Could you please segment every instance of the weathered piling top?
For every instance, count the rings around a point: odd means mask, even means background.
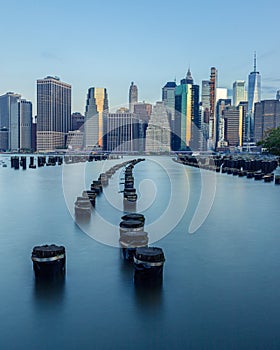
[[[145,221],[145,216],[143,214],[137,213],[130,213],[128,214],[127,214],[121,217],[121,219],[125,221],[132,220],[136,220],[140,221],[144,223]]]
[[[164,254],[162,249],[157,247],[140,247],[142,248],[137,248],[135,254],[135,258],[140,261],[147,262],[164,262],[165,260]]]
[[[65,253],[65,247],[63,246],[58,246],[54,244],[50,244],[52,245],[48,245],[36,246],[34,247],[32,253],[32,259],[33,257],[44,258],[55,257],[59,255],[64,255]]]

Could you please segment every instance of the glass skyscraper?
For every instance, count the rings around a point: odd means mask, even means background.
[[[104,141],[104,136],[106,139],[106,132],[104,132],[106,125],[103,125],[104,113],[108,112],[108,99],[107,92],[106,88],[101,88],[91,87],[88,91],[86,104],[84,129],[85,133],[85,148],[94,148],[98,147],[102,148]]]
[[[248,142],[250,141],[254,141],[254,113],[255,103],[260,102],[261,98],[261,76],[259,72],[257,71],[256,66],[256,54],[254,54],[254,71],[249,74],[248,81],[248,110],[246,126],[246,138]]]

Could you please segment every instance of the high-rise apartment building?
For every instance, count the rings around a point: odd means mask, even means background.
[[[170,139],[171,131],[168,118],[168,111],[164,103],[165,102],[157,102],[153,109],[146,133],[146,152],[170,152]]]
[[[280,100],[264,100],[255,104],[255,110],[254,114],[255,120],[255,142],[261,141],[266,137],[266,133],[271,129],[276,128],[280,126]]]
[[[58,77],[47,76],[46,78],[37,80],[37,150],[53,150],[57,148],[64,148],[66,144],[66,135],[71,129],[71,85],[61,81]]]
[[[261,98],[261,76],[259,72],[257,71],[256,54],[254,54],[254,71],[249,74],[248,83],[248,104],[247,127],[246,133],[247,135],[247,141],[254,141],[254,113],[255,103],[260,102]]]
[[[84,131],[84,127],[85,117],[81,113],[77,112],[73,113],[72,113],[71,117],[72,121],[72,131],[79,130],[82,132]]]
[[[86,104],[85,115],[85,122],[84,126],[85,138],[85,148],[96,148],[98,147],[103,148],[104,138],[106,138],[106,125],[103,125],[105,116],[108,111],[108,97],[106,88],[99,88],[91,87],[88,91]]]
[[[243,80],[236,80],[233,84],[233,106],[237,107],[238,106],[240,102],[245,102],[247,99],[245,87],[245,81]]]
[[[138,88],[132,81],[129,90],[129,110],[132,114],[134,111],[134,106],[137,102],[138,104]]]

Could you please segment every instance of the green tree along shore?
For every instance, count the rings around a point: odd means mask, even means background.
[[[266,137],[261,141],[258,142],[257,145],[262,146],[262,147],[267,149],[267,151],[271,154],[280,156],[280,127],[277,127],[279,128],[269,130]]]

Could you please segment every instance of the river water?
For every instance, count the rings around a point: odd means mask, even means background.
[[[122,171],[117,172],[96,202],[96,209],[92,214],[89,222],[78,224],[74,221],[73,204],[76,196],[80,195],[82,189],[89,189],[90,183],[98,174],[123,160],[115,160],[22,170],[10,169],[9,157],[0,157],[9,166],[0,168],[1,194],[0,198],[1,226],[0,234],[1,264],[0,310],[1,316],[0,339],[0,349],[208,349],[280,349],[280,343],[280,253],[279,207],[280,201],[280,186],[224,174],[215,174],[208,171],[183,166],[166,157],[146,157],[146,161],[135,165],[134,173],[139,200],[137,210],[145,215],[151,245],[161,247],[165,254],[164,277],[162,289],[137,289],[133,282],[133,267],[122,260],[118,244],[118,225],[123,212],[121,185]],[[62,244],[66,247],[67,263],[65,283],[54,286],[43,286],[35,283],[31,258],[32,247],[46,243]]]

